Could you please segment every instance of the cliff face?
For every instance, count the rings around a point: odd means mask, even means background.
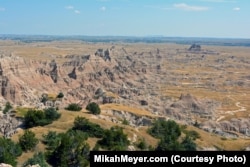
[[[36,103],[39,102],[39,96],[35,95],[35,91],[38,91],[44,89],[40,85],[48,86],[56,81],[57,73],[54,67],[50,72],[49,69],[51,67],[47,67],[42,62],[38,62],[30,60],[31,61],[26,61],[19,57],[2,57],[0,59],[1,63],[0,82],[1,97],[1,101],[9,101],[17,105],[31,105],[35,106]]]
[[[74,101],[85,103],[92,99],[95,91],[100,87],[119,87],[123,81],[119,80],[120,74],[124,72],[123,70],[119,71],[115,70],[118,66],[122,69],[124,68],[114,60],[111,60],[110,53],[108,49],[102,52],[100,48],[97,53],[92,55],[67,55],[58,61],[54,59],[45,61],[31,60],[16,56],[1,56],[0,61],[0,101],[3,105],[7,100],[17,105],[41,106],[41,97],[43,93],[57,94],[58,92],[62,92],[66,95],[64,99],[66,104]]]

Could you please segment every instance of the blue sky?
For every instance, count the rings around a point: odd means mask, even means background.
[[[250,0],[0,0],[0,34],[22,34],[45,35],[98,35],[143,36],[160,35],[174,37],[209,37],[246,38],[250,38]]]

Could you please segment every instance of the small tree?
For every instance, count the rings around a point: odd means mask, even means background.
[[[53,121],[58,119],[59,117],[60,119],[61,114],[57,112],[57,110],[55,108],[51,107],[50,108],[44,109],[44,112],[46,119]]]
[[[153,124],[152,126],[148,131],[151,136],[152,134],[152,136],[160,139],[165,138],[170,138],[176,141],[181,134],[181,130],[179,126],[175,121],[171,120],[166,121],[164,120],[156,120]]]
[[[5,114],[10,110],[13,108],[11,104],[9,103],[11,102],[6,102],[5,108],[3,110],[4,115]]]
[[[142,150],[148,149],[147,148],[147,144],[144,138],[142,139],[140,139],[138,145],[137,143],[137,147]]]
[[[110,130],[106,130],[104,133],[103,139],[99,140],[97,144],[98,144],[103,148],[108,149],[106,150],[119,151],[126,150],[128,146],[130,143],[128,139],[126,134],[123,133],[123,129],[120,127],[114,126],[116,127],[111,127]]]
[[[101,127],[100,125],[90,122],[89,120],[83,117],[78,117],[80,116],[76,117],[74,121],[74,125],[72,129],[75,130],[79,130],[88,134],[88,136],[92,137],[96,137],[99,138],[103,136],[104,132],[104,131]]]
[[[42,152],[38,152],[40,153],[34,154],[34,156],[26,161],[23,165],[23,167],[27,167],[29,165],[39,165],[41,167],[48,167],[47,163],[46,162],[44,154]]]
[[[73,103],[72,103],[68,105],[69,106],[65,108],[66,110],[73,111],[78,111],[82,110],[82,108],[79,104]]]
[[[39,139],[35,138],[35,133],[33,133],[33,132],[29,130],[25,130],[24,134],[20,137],[19,138],[19,143],[23,151],[33,150],[32,149],[38,144],[38,140]]]
[[[20,156],[22,154],[22,150],[19,144],[14,143],[14,142],[9,139],[7,139],[0,137],[0,163],[12,164],[10,165],[15,166],[16,166],[17,163],[16,158],[16,157]]]
[[[63,98],[64,96],[64,95],[61,91],[57,96],[57,98]]]
[[[87,135],[80,131],[69,130],[69,131],[60,135],[61,136],[60,143],[55,149],[48,157],[48,162],[53,166],[62,166],[60,167],[76,166],[85,167],[89,165],[89,155],[90,147],[88,143],[86,142],[87,138]]]
[[[60,135],[58,134],[54,131],[50,131],[46,134],[48,135],[43,135],[43,139],[42,142],[47,146],[46,148],[47,150],[51,150],[53,151],[60,143],[60,139],[61,141]]]
[[[36,110],[30,109],[25,115],[24,120],[24,124],[26,128],[30,128],[36,126],[42,126],[47,124],[50,122],[45,122],[44,119],[45,121],[45,116],[44,112],[40,110]]]
[[[89,103],[86,107],[86,110],[90,111],[92,114],[96,115],[100,114],[101,111],[98,104],[94,102]]]
[[[186,136],[182,142],[183,143],[181,143],[185,150],[188,151],[196,151],[196,144],[193,139],[189,136]]]

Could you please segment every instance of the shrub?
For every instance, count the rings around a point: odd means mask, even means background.
[[[123,129],[120,127],[114,126],[116,127],[111,127],[110,130],[105,130],[104,134],[103,139],[99,140],[97,144],[98,144],[103,148],[104,148],[108,150],[117,151],[126,150],[130,142],[129,141],[126,134],[123,133]]]
[[[24,124],[26,128],[30,128],[36,126],[43,126],[52,123],[52,121],[56,120],[57,119],[61,116],[54,108],[49,108],[47,109],[43,110],[45,111],[29,109],[27,113],[25,114],[24,119]]]
[[[25,115],[24,119],[24,123],[25,127],[30,128],[36,126],[42,126],[47,124],[50,123],[43,120],[45,120],[45,116],[44,112],[40,110],[36,110],[30,109]]]
[[[196,142],[195,144],[193,140],[190,136],[186,136],[182,142],[183,143],[181,143],[185,150],[186,151],[196,151]]]
[[[124,118],[122,122],[123,125],[129,125],[130,124],[128,120]]]
[[[196,131],[192,130],[188,131],[184,131],[185,134],[190,137],[194,140],[197,140],[195,139],[200,138],[200,134]]]
[[[73,131],[74,130],[80,130],[87,133],[88,135],[88,136],[92,137],[96,137],[98,138],[103,136],[104,131],[100,126],[100,125],[90,122],[89,121],[89,120],[83,117],[76,117],[74,121]]]
[[[6,102],[5,108],[3,110],[4,115],[5,114],[10,110],[13,108],[11,104],[9,103],[11,102]]]
[[[68,105],[69,106],[65,108],[66,110],[73,111],[78,111],[82,110],[82,108],[79,104],[73,103],[72,103]]]
[[[184,149],[182,145],[176,140],[169,138],[162,138],[158,144],[157,148],[156,146],[156,151],[184,151]]]
[[[98,104],[94,102],[89,103],[86,107],[86,110],[90,111],[92,114],[96,115],[100,114],[101,111]]]
[[[147,148],[147,144],[144,138],[142,139],[140,139],[138,145],[137,143],[137,147],[142,150],[148,149]]]
[[[195,151],[196,149],[196,145],[193,140],[194,140],[199,137],[199,134],[195,131],[187,131],[185,126],[180,127],[175,121],[167,120],[169,121],[162,120],[158,120],[153,123],[153,126],[147,131],[154,137],[156,137],[160,139],[160,140],[156,148],[156,151]],[[179,142],[180,140],[179,138],[181,134],[181,128],[186,135],[184,139],[183,139],[181,143]]]
[[[63,98],[64,96],[64,95],[61,91],[57,96],[57,98]]]
[[[16,166],[17,163],[16,158],[22,154],[22,150],[19,144],[14,143],[14,142],[9,139],[1,138],[0,136],[0,163],[4,163],[9,164],[13,166]]]
[[[63,167],[74,166],[78,166],[85,167],[89,165],[89,153],[90,147],[86,141],[87,139],[87,135],[80,131],[69,130],[68,132],[60,134],[60,143],[51,154],[48,155],[48,162],[53,166],[59,166]]]
[[[20,137],[19,138],[19,143],[23,151],[33,150],[32,149],[38,144],[38,140],[39,139],[35,138],[35,133],[31,132],[33,131],[25,130],[24,134]]]
[[[41,152],[34,154],[34,156],[26,161],[23,165],[23,167],[27,167],[29,165],[39,165],[41,167],[48,167],[47,163],[46,162],[44,154]]]
[[[148,130],[149,134],[150,134],[154,137],[162,139],[163,138],[169,138],[175,140],[181,135],[181,130],[179,126],[175,121],[169,120],[168,121],[162,120],[156,120],[153,124],[151,128]]]
[[[46,134],[48,135],[43,135],[43,139],[42,142],[47,146],[46,148],[47,150],[51,150],[53,151],[60,143],[60,135],[53,131],[50,131]]]
[[[60,118],[61,114],[57,112],[57,110],[55,108],[51,107],[50,108],[44,109],[44,112],[46,119],[53,120],[51,121],[56,120],[59,118]]]

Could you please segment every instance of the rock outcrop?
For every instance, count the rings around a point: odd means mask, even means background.
[[[77,78],[76,72],[76,68],[74,67],[71,73],[68,74],[69,77],[76,80]]]
[[[5,114],[0,113],[0,132],[4,137],[8,138],[12,136],[13,134],[17,133],[17,129],[19,128],[22,123],[23,122],[18,119],[14,117],[9,113]]]
[[[110,116],[98,115],[99,118],[102,119],[116,123],[122,124],[122,120],[126,120],[130,123],[128,124],[135,127],[142,126],[150,126],[152,123],[153,119],[151,118],[150,117],[137,115],[129,112],[124,111],[112,110],[105,110],[101,112],[103,112],[107,115],[111,115]]]
[[[0,163],[0,167],[11,167],[13,166],[8,164],[2,163]]]
[[[54,83],[57,83],[58,77],[58,72],[57,65],[55,61],[56,60],[52,60],[50,64],[49,65],[52,70],[50,72],[51,79],[52,79]]]
[[[201,123],[200,128],[206,131],[211,132],[218,134],[222,136],[229,137],[238,137],[238,136],[236,133],[241,134],[250,137],[250,119],[245,118],[241,118],[239,119],[233,118],[233,119],[226,121],[217,122],[210,120],[212,121],[206,121]],[[235,133],[233,132],[237,132]]]
[[[193,44],[193,46],[192,44],[188,50],[191,51],[201,51],[201,46],[197,44]]]
[[[102,49],[98,49],[95,54],[97,56],[101,57],[106,61],[111,61],[110,52],[110,50],[108,49],[106,50]]]
[[[174,118],[180,120],[192,121],[191,117],[194,115],[198,116],[202,118],[212,118],[214,113],[213,114],[214,109],[218,107],[220,105],[216,102],[211,100],[205,100],[207,99],[201,100],[199,100],[190,94],[185,94],[187,95],[182,94],[179,99],[179,100],[173,103],[168,107],[165,110],[165,114],[169,115]]]

